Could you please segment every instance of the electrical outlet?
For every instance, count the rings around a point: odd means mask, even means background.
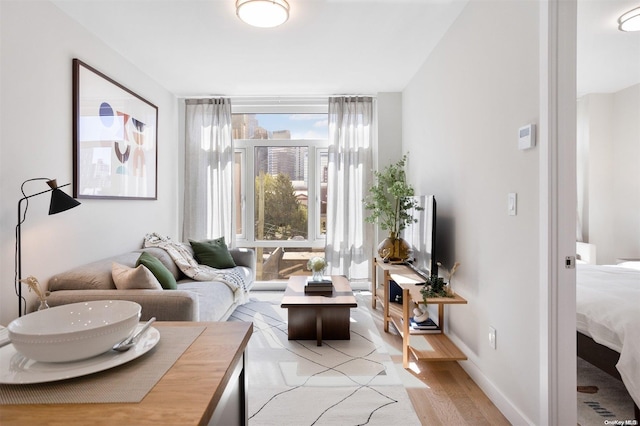
[[[496,340],[496,329],[490,326],[489,329],[489,335],[488,333],[489,342],[490,346],[494,349],[496,349],[497,345]]]

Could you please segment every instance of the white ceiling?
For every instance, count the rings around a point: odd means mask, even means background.
[[[617,29],[617,20],[623,13],[640,6],[640,0],[578,0],[578,26],[577,77],[578,95],[593,93],[612,93],[640,82],[640,32],[622,32]]]
[[[247,26],[235,16],[234,0],[51,0],[62,10],[164,87],[178,96],[240,95],[355,94],[402,91],[464,7],[468,0],[289,0],[291,12],[289,21],[275,29],[260,29]],[[640,82],[640,33],[623,33],[617,30],[615,21],[620,14],[640,4],[640,0],[579,0],[578,61],[578,93],[611,92]]]

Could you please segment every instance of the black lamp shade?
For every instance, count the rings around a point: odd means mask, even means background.
[[[80,203],[76,200],[58,188],[52,190],[49,212],[49,216],[50,215],[56,214],[78,206]]]

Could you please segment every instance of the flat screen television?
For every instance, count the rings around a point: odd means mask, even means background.
[[[438,274],[438,270],[436,252],[436,201],[433,195],[427,196],[416,196],[417,205],[423,209],[413,209],[412,214],[414,218],[414,223],[410,224],[403,232],[403,237],[412,249],[412,255],[413,261],[408,264],[426,280],[429,276]]]

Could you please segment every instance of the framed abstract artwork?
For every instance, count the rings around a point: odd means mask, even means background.
[[[140,96],[78,59],[73,59],[73,162],[74,198],[126,199],[157,199],[157,130],[158,108]]]

